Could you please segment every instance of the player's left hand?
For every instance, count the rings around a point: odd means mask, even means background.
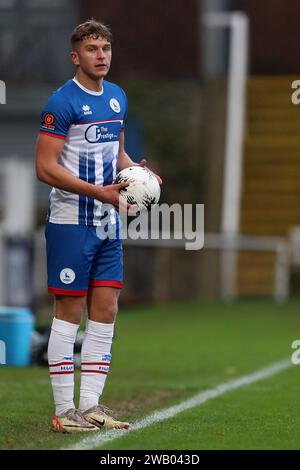
[[[138,166],[145,167],[147,166],[147,161],[146,159],[142,159],[138,164]],[[163,184],[162,180],[160,176],[153,172],[155,175],[157,179],[159,184],[161,185]]]

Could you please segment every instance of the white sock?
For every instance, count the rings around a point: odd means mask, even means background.
[[[81,352],[81,378],[80,399],[79,408],[81,411],[85,411],[94,406],[97,406],[104,387],[105,381],[108,373],[111,360],[111,354],[110,354],[114,328],[114,324],[106,324],[89,320],[87,320],[86,330]]]
[[[74,350],[74,345],[79,325],[54,318],[53,321],[48,346],[48,359],[49,369],[55,405],[55,414],[58,416],[64,413],[70,409],[75,408],[74,403],[74,362],[73,358]]]

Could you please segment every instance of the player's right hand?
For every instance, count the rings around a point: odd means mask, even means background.
[[[99,196],[96,195],[95,198],[104,203],[112,204],[117,211],[124,210],[127,212],[131,206],[119,193],[121,189],[125,188],[130,184],[127,182],[121,182],[121,183],[99,187],[98,188]]]

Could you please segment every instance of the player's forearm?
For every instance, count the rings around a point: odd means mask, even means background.
[[[101,200],[101,187],[89,183],[84,181],[73,175],[67,170],[59,164],[54,164],[49,166],[46,168],[37,168],[37,176],[39,180],[47,184],[56,188],[61,189],[73,193],[94,198]]]
[[[129,156],[125,151],[119,153],[117,164],[117,171],[120,171],[128,167],[137,165]]]

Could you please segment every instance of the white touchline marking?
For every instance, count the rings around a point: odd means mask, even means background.
[[[212,389],[205,390],[182,402],[176,405],[160,411],[156,411],[139,421],[135,422],[133,426],[128,430],[113,430],[94,432],[80,441],[62,450],[89,450],[101,446],[105,443],[124,437],[130,432],[145,428],[149,426],[173,417],[179,413],[196,406],[203,404],[209,400],[225,394],[225,393],[270,377],[287,369],[292,366],[291,360],[287,359],[272,364],[253,373],[219,385]]]

